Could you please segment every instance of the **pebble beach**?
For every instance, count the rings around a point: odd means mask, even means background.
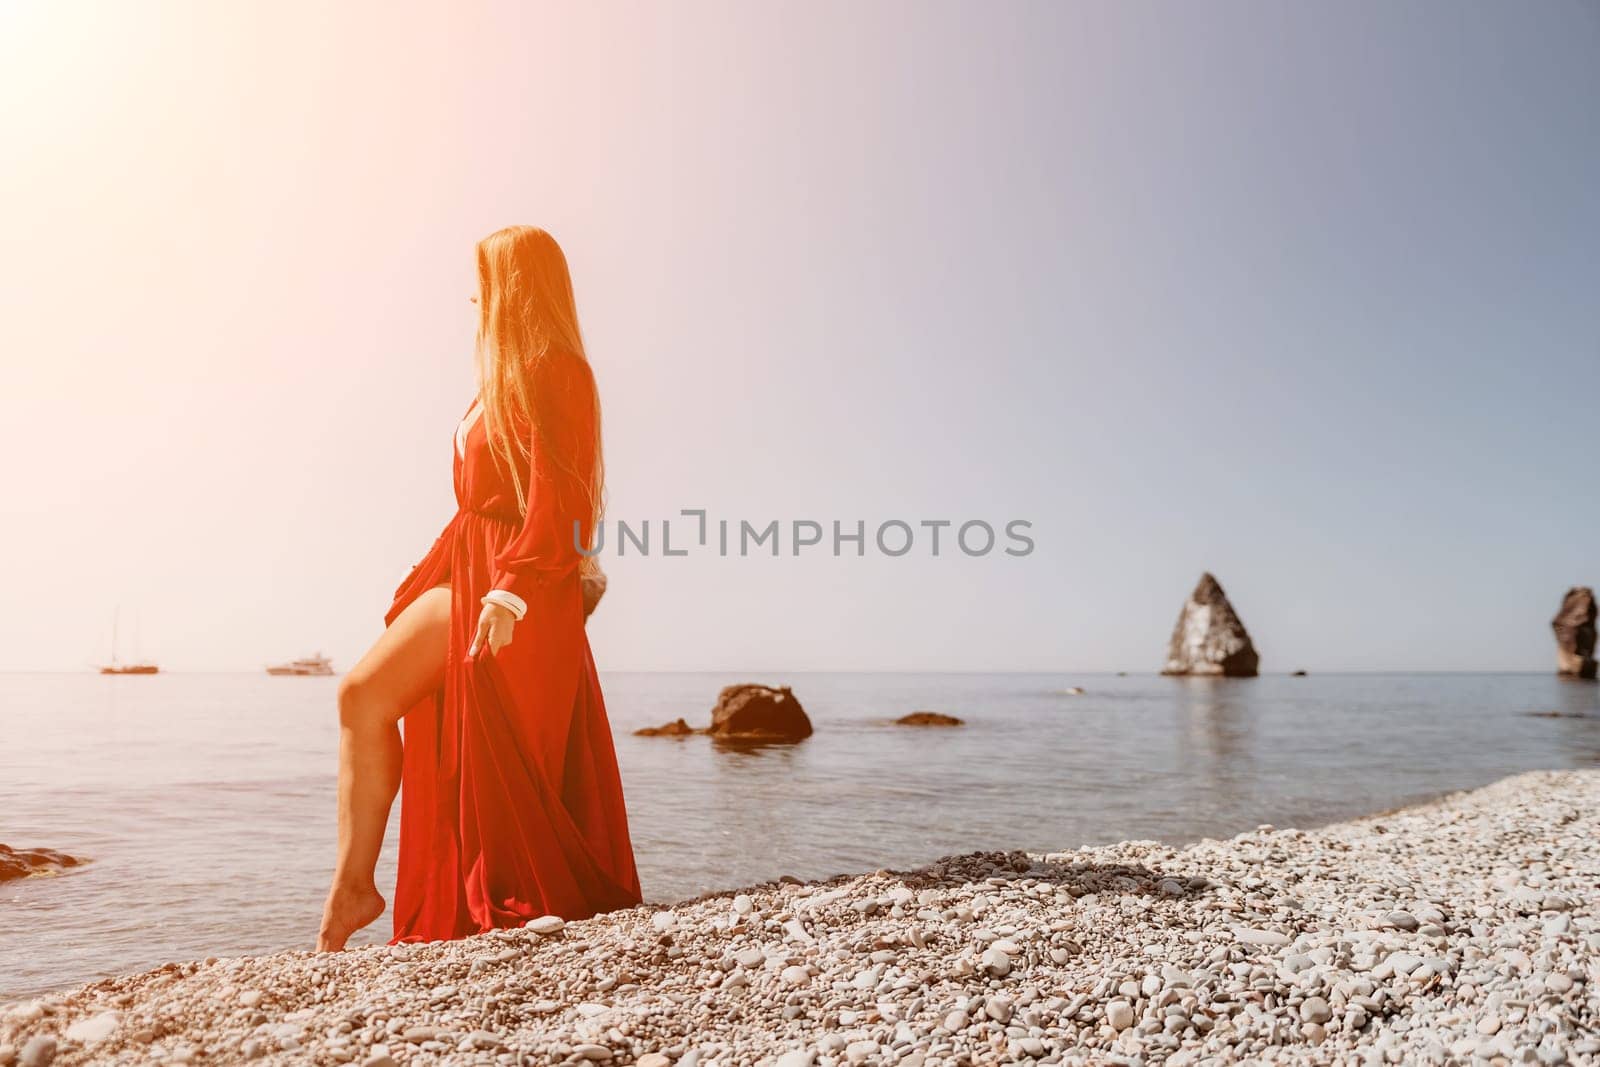
[[[884,870],[809,884],[791,879],[568,923],[554,917],[456,942],[189,961],[0,1006],[0,1067],[93,1063],[512,1064],[590,1063],[666,1067],[856,1065],[1315,1063],[1319,1064],[1600,1063],[1600,770],[1528,773],[1420,806],[1307,831],[1268,827],[1180,848],[1145,841],[1051,853],[997,852],[951,856],[911,872]]]

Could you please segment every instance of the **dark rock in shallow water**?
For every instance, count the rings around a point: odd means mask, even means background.
[[[798,741],[810,736],[813,731],[810,721],[799,702],[788,687],[773,687],[757,684],[742,684],[723,688],[712,712],[712,722],[708,732],[715,737],[776,741]]]
[[[0,882],[36,874],[57,873],[63,869],[80,865],[83,860],[51,849],[16,849],[0,844]]]
[[[1552,623],[1557,645],[1558,674],[1590,679],[1596,678],[1596,661],[1595,657],[1597,605],[1593,590],[1588,587],[1574,587],[1567,592],[1560,608]]]
[[[1232,677],[1255,677],[1258,673],[1259,657],[1244,626],[1233,609],[1219,583],[1210,573],[1205,573],[1183,607],[1169,643],[1168,660],[1161,673],[1169,675],[1220,675]]]
[[[919,711],[904,716],[894,721],[897,725],[920,726],[960,726],[965,724],[962,719],[942,713],[927,711]]]
[[[1306,677],[1308,673],[1307,671],[1302,669],[1291,672],[1291,677]]]
[[[646,727],[634,731],[636,736],[684,736],[698,732],[687,723],[685,719],[680,718],[672,722],[656,727]]]

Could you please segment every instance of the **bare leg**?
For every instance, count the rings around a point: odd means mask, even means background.
[[[452,592],[446,585],[423,592],[402,612],[340,684],[338,700],[340,721],[337,861],[319,932],[317,951],[340,951],[351,934],[382,916],[386,902],[375,886],[374,873],[393,801],[400,786],[402,745],[398,722],[405,713],[443,682]]]

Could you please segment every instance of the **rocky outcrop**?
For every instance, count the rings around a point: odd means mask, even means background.
[[[1161,673],[1169,675],[1219,675],[1231,677],[1255,677],[1258,673],[1259,657],[1246,630],[1216,579],[1208,572],[1203,575],[1181,611],[1170,641],[1167,661]]]
[[[800,741],[813,734],[812,726],[800,703],[788,687],[773,687],[757,684],[741,684],[723,688],[712,712],[712,722],[708,732],[714,737],[769,741]]]
[[[1597,608],[1594,591],[1588,587],[1574,587],[1567,592],[1552,625],[1557,645],[1557,665],[1559,674],[1589,679],[1596,679],[1596,626]]]
[[[39,848],[31,849],[16,849],[0,844],[0,882],[36,874],[58,873],[63,869],[80,865],[83,860],[52,849]]]
[[[683,717],[658,727],[644,727],[633,732],[637,736],[685,736],[699,732],[689,725]]]
[[[941,713],[929,711],[918,711],[901,717],[894,722],[898,725],[948,727],[965,725],[963,720],[957,717]]]

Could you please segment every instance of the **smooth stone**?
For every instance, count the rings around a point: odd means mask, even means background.
[[[1168,986],[1180,988],[1192,987],[1195,983],[1192,975],[1185,971],[1170,964],[1164,964],[1162,968],[1162,979]]]
[[[1302,1020],[1308,1023],[1321,1024],[1327,1023],[1332,1017],[1332,1010],[1327,1000],[1321,997],[1309,997],[1302,1004],[1300,1010]]]
[[[103,1012],[85,1019],[80,1020],[67,1027],[63,1035],[70,1040],[82,1044],[91,1044],[108,1039],[116,1030],[120,1021],[117,1012]]]
[[[996,977],[1005,977],[1011,970],[1011,961],[1009,955],[992,946],[985,951],[981,959],[981,964],[984,970]]]
[[[845,1049],[845,1055],[847,1060],[853,1063],[860,1063],[871,1057],[877,1057],[881,1051],[881,1046],[877,1041],[869,1040],[856,1040],[848,1043]]]
[[[571,1055],[592,1061],[598,1061],[612,1058],[614,1052],[607,1046],[596,1043],[581,1043],[573,1046]]]
[[[1021,1037],[1012,1042],[1012,1047],[1018,1052],[1031,1058],[1041,1058],[1045,1053],[1045,1046],[1039,1039],[1031,1037]]]
[[[23,1046],[18,1059],[19,1067],[46,1067],[54,1061],[57,1051],[57,1039],[51,1035],[36,1035],[28,1040]]]
[[[1290,938],[1281,932],[1269,930],[1250,928],[1234,928],[1234,934],[1237,940],[1250,944],[1268,947],[1279,947],[1289,944]]]
[[[1123,1031],[1132,1026],[1135,1020],[1135,1013],[1131,1004],[1127,1000],[1117,999],[1109,1002],[1106,1007],[1106,1019],[1108,1024],[1117,1031]]]
[[[1394,973],[1403,976],[1409,975],[1423,964],[1422,958],[1408,953],[1392,953],[1386,962],[1390,964]]]
[[[546,915],[529,920],[523,925],[523,929],[541,935],[548,935],[561,931],[565,925],[565,920],[558,916],[552,915]]]

